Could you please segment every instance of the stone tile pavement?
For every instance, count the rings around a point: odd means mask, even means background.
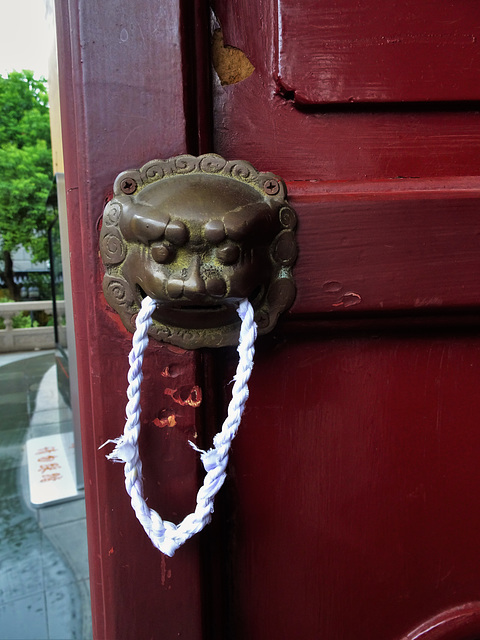
[[[52,369],[55,365],[54,352],[49,352],[0,355],[0,640],[88,640],[92,637],[91,625],[84,499],[79,499],[35,509],[30,505],[25,450],[25,439],[71,430],[70,411],[54,388],[46,392],[43,384],[43,397],[38,397],[39,384],[48,376],[50,381],[54,380]]]

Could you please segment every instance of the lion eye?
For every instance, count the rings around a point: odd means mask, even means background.
[[[151,248],[151,254],[154,261],[160,264],[164,264],[170,262],[173,258],[175,254],[175,250],[171,245],[164,243],[160,243],[158,244],[153,244]]]
[[[224,224],[221,220],[214,219],[209,221],[205,226],[205,236],[208,242],[214,244],[218,244],[226,239],[226,234]]]
[[[220,262],[226,265],[231,265],[238,261],[240,254],[240,250],[238,246],[234,244],[227,244],[217,249],[216,254],[217,257]]]
[[[165,238],[175,245],[179,246],[183,246],[187,242],[189,235],[188,230],[184,223],[178,220],[174,220],[169,222],[165,230]]]

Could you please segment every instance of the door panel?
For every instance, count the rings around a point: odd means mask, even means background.
[[[284,640],[295,637],[341,639],[348,638],[402,638],[417,624],[454,605],[476,600],[480,577],[471,562],[477,555],[480,527],[475,490],[480,481],[477,461],[480,444],[477,413],[472,402],[480,383],[480,344],[477,333],[456,338],[449,333],[433,331],[381,333],[357,332],[353,335],[332,335],[325,327],[313,332],[305,322],[298,332],[278,335],[275,343],[257,354],[248,408],[232,454],[231,490],[232,520],[227,557],[231,563],[230,582],[235,613],[227,637],[259,639],[269,635]]]
[[[183,153],[196,133],[196,97],[184,91],[187,20],[183,20],[181,3],[174,0],[160,3],[68,2],[56,2],[65,167],[80,394],[94,635],[96,639],[202,637],[201,577],[198,541],[194,541],[173,562],[154,549],[134,515],[124,486],[123,467],[104,460],[109,448],[99,450],[100,445],[122,433],[125,419],[128,357],[132,336],[124,329],[117,314],[107,306],[102,291],[103,270],[99,254],[99,227],[105,203],[111,196],[114,178],[120,171],[142,165],[145,160]],[[163,517],[176,521],[190,512],[198,487],[198,457],[187,443],[197,432],[201,443],[201,409],[179,405],[164,389],[178,389],[201,384],[201,370],[197,367],[198,354],[151,343],[145,358],[141,455],[144,462],[145,495]],[[165,415],[175,415],[175,427],[161,427]],[[159,79],[164,77],[167,90]]]
[[[236,0],[214,3],[215,25],[223,30],[224,56],[239,48],[256,68],[246,80],[223,86],[214,74],[211,93],[207,67],[208,3],[171,0],[162,4],[58,1],[62,113],[79,365],[95,638],[177,638],[200,639],[321,638],[325,640],[473,640],[480,635],[478,544],[480,525],[474,491],[479,482],[476,394],[480,382],[478,225],[480,141],[476,75],[475,25],[480,23],[478,4],[447,2],[438,12],[431,3],[395,3],[392,29],[384,5],[365,27],[357,24],[360,9],[355,2],[306,3],[308,13],[287,0]],[[249,161],[260,170],[271,170],[285,178],[298,219],[297,299],[272,335],[259,338],[248,406],[233,450],[228,480],[218,500],[213,524],[169,559],[154,549],[136,521],[124,489],[122,467],[106,462],[99,445],[123,431],[127,360],[131,337],[103,299],[98,251],[99,220],[117,174],[156,158],[211,151]],[[194,353],[151,343],[145,363],[141,449],[149,504],[176,523],[192,509],[201,475],[188,438],[207,448],[225,413],[236,349]],[[198,409],[175,404],[173,388],[201,388],[203,402]],[[402,42],[388,42],[385,57],[373,54],[380,39],[394,33]],[[165,426],[165,413],[176,415],[174,427]],[[353,54],[344,66],[346,43]],[[361,45],[368,35],[372,48]]]
[[[293,96],[279,87],[277,66],[278,52],[277,26],[278,18],[276,2],[272,0],[237,0],[233,3],[216,2],[213,7],[226,43],[243,51],[255,68],[254,73],[240,83],[222,86],[217,82],[214,87],[215,149],[229,157],[247,158],[261,169],[274,169],[286,180],[302,180],[310,182],[391,179],[478,175],[480,166],[480,135],[478,125],[478,104],[472,101],[432,103],[383,103],[380,94],[375,104],[328,104],[319,106],[298,104]],[[317,3],[316,9],[304,14],[305,23],[310,24],[316,20],[316,12],[321,15],[324,3]],[[478,5],[474,2],[461,4],[472,8],[478,25]],[[310,69],[310,59],[304,58],[305,69]],[[351,1],[351,7],[359,5]]]
[[[467,100],[479,100],[480,52],[477,41],[480,36],[477,3],[458,0],[440,3],[433,0],[370,1],[357,3],[347,0],[333,0],[320,3],[315,0],[308,0],[300,3],[295,0],[278,0],[278,82],[283,91],[293,94],[295,101],[304,104],[370,102],[408,102]]]
[[[225,552],[232,565],[223,580],[231,585],[227,637],[260,639],[268,635],[278,638],[370,639],[395,640],[417,637],[476,639],[479,633],[477,596],[480,576],[472,567],[480,523],[470,488],[478,485],[476,419],[470,400],[479,384],[477,319],[479,295],[478,206],[477,103],[457,102],[461,96],[473,96],[464,49],[454,43],[455,23],[443,19],[454,3],[436,13],[430,3],[404,3],[370,12],[354,2],[298,4],[287,1],[254,3],[240,0],[233,7],[217,2],[214,9],[226,43],[244,51],[256,69],[247,80],[228,86],[215,85],[215,150],[229,157],[246,157],[255,165],[277,172],[287,181],[291,201],[298,214],[297,296],[281,327],[257,357],[248,408],[233,452],[229,527]],[[431,31],[451,28],[449,41],[463,61],[456,67],[461,81],[442,84],[440,76],[455,73],[432,42],[422,37],[426,23]],[[396,30],[412,34],[399,40],[396,61],[365,45],[364,38],[384,38]],[[458,22],[480,23],[480,8],[463,3]],[[405,27],[414,14],[420,18],[411,32]],[[417,70],[427,79],[424,85],[413,80]],[[468,606],[471,618],[452,613]],[[350,98],[375,104],[341,104]]]
[[[298,242],[301,248],[295,269],[297,296],[291,314],[321,313],[332,316],[404,310],[415,313],[426,308],[429,312],[476,309],[479,298],[480,246],[480,221],[478,215],[480,204],[480,183],[477,177],[444,179],[389,181],[311,184],[299,182],[288,182],[290,200],[299,215]]]

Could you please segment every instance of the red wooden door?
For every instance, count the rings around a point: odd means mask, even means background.
[[[480,386],[479,291],[479,118],[478,113],[480,9],[476,2],[389,2],[237,0],[214,5],[215,46],[214,58],[224,83],[213,73],[209,84],[209,15],[205,3],[77,2],[57,2],[69,214],[78,231],[71,237],[80,375],[95,638],[187,638],[367,640],[474,640],[480,637],[480,572],[477,567],[480,524],[475,490],[480,484],[480,437],[475,399]],[[272,335],[259,339],[248,407],[232,452],[230,477],[218,499],[213,523],[169,560],[153,549],[134,517],[123,487],[122,467],[108,464],[96,447],[121,432],[129,336],[102,297],[97,225],[115,176],[122,170],[187,151],[194,154],[212,151],[282,175],[299,218],[296,302]],[[148,497],[164,517],[178,521],[191,510],[200,477],[196,455],[186,443],[195,433],[205,447],[222,419],[235,350],[186,352],[153,344],[146,362],[142,447]],[[196,384],[204,393],[198,409],[173,401],[172,388],[187,394]],[[166,413],[175,415],[175,427],[158,427]]]

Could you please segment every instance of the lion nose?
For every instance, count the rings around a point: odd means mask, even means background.
[[[192,260],[191,264],[188,270],[186,279],[184,281],[184,285],[183,292],[185,297],[190,300],[195,300],[204,296],[206,291],[205,282],[200,273],[200,256],[195,256]]]

